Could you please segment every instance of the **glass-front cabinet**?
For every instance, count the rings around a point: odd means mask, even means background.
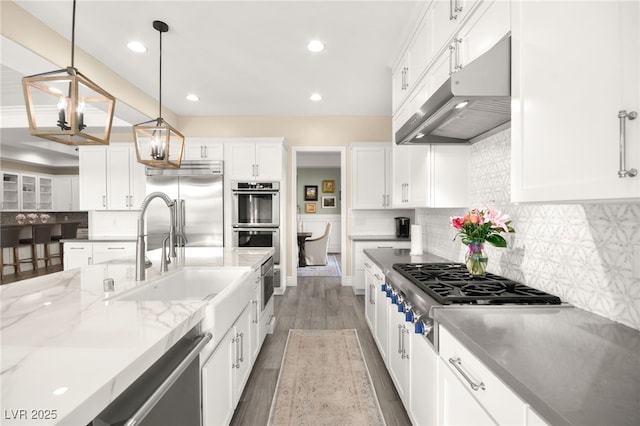
[[[19,173],[6,172],[2,172],[2,191],[0,194],[2,198],[0,201],[0,208],[3,210],[20,210]]]
[[[22,176],[21,186],[22,190],[22,210],[37,210],[37,176],[23,175]]]

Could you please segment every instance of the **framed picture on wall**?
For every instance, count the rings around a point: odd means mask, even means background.
[[[304,200],[307,201],[317,201],[318,199],[318,186],[316,185],[305,185],[304,188]]]
[[[325,193],[334,193],[335,189],[335,181],[333,180],[323,180],[322,185],[324,194]]]
[[[305,212],[308,213],[316,213],[316,203],[305,203]]]
[[[322,208],[336,208],[336,197],[334,196],[323,196],[322,199]]]

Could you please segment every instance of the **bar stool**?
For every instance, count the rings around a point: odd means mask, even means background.
[[[54,242],[51,237],[51,233],[53,225],[51,224],[34,224],[32,227],[32,238],[19,240],[23,243],[31,244],[32,257],[29,259],[32,263],[34,272],[39,269],[38,264],[40,259],[45,261],[45,269],[51,262],[52,258],[50,252],[50,244]],[[39,259],[37,247],[41,243],[43,246],[43,257]]]
[[[73,239],[77,238],[77,230],[79,223],[75,222],[64,222],[60,224],[61,226],[61,234],[52,236],[52,240],[58,242],[59,246],[59,254],[50,256],[53,258],[59,257],[62,265],[64,265],[64,243],[60,240],[67,239]]]
[[[19,247],[22,245],[19,238],[22,227],[20,226],[8,226],[0,228],[0,262],[2,266],[0,269],[0,279],[4,278],[4,266],[12,266],[14,269],[14,274],[18,275],[20,272],[20,263],[23,263],[19,257]],[[4,263],[4,248],[13,248],[13,260],[9,263]],[[30,262],[27,260],[23,262]]]

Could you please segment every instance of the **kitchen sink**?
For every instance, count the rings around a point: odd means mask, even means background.
[[[200,300],[213,298],[221,293],[230,285],[251,271],[249,268],[200,268],[194,269],[184,268],[162,276],[144,285],[115,296],[112,300],[145,301]]]

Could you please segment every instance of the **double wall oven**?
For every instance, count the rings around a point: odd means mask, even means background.
[[[273,258],[275,264],[279,264],[280,250],[280,182],[253,182],[233,181],[231,185],[232,201],[232,246],[237,248],[258,247],[273,247],[275,252]]]

